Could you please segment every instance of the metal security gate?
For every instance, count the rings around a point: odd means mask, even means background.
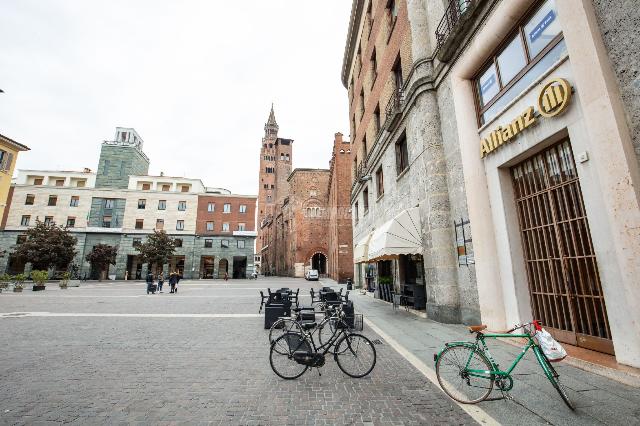
[[[566,140],[524,161],[511,169],[513,179],[533,314],[559,341],[607,353],[613,354],[613,347],[606,309],[587,218],[570,142]]]

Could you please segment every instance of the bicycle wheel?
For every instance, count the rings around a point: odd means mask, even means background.
[[[343,338],[339,340],[335,347],[334,355],[340,369],[349,376],[355,378],[360,378],[369,374],[373,369],[376,363],[376,351],[372,342],[364,336],[359,334],[346,334]]]
[[[575,407],[567,395],[566,390],[563,384],[560,380],[559,374],[557,372],[542,350],[537,347],[533,348],[537,353],[539,361],[547,378],[551,382],[553,386],[557,391],[565,403],[572,411],[575,411]]]
[[[277,338],[286,333],[291,332],[302,334],[302,328],[298,322],[291,318],[281,318],[274,322],[269,332],[269,343],[272,344]]]
[[[309,367],[298,363],[293,359],[294,352],[299,351],[312,352],[311,346],[307,339],[302,335],[295,333],[287,333],[279,337],[272,343],[270,353],[270,364],[273,371],[280,377],[288,380],[300,377]]]
[[[492,371],[493,369],[486,357],[483,353],[467,345],[459,345],[448,346],[440,355],[436,363],[436,374],[440,385],[446,394],[456,401],[467,404],[474,404],[484,400],[488,397],[492,390],[494,381],[494,374],[489,374],[485,375],[478,373],[474,374],[468,372],[471,370]]]
[[[317,329],[318,327],[318,338],[320,346],[324,345],[324,344],[330,340],[334,333],[336,328],[334,320],[330,320],[323,323],[318,324]]]

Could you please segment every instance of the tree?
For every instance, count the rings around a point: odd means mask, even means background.
[[[168,236],[164,230],[159,231],[155,230],[153,234],[150,234],[144,243],[137,244],[135,248],[139,251],[143,262],[153,265],[161,266],[167,263],[169,259],[173,254],[176,248],[175,239]]]
[[[85,258],[92,266],[93,269],[97,269],[99,272],[99,279],[102,280],[105,272],[108,271],[109,265],[115,265],[116,263],[117,248],[115,247],[104,244],[98,244],[93,247],[92,251],[87,254]]]
[[[32,264],[32,270],[46,270],[53,268],[60,270],[66,269],[77,253],[75,247],[77,240],[65,227],[59,226],[54,223],[47,224],[36,219],[36,225],[26,231],[26,241],[16,247],[15,251],[12,254]]]

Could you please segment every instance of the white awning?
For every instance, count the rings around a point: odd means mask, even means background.
[[[369,261],[384,258],[392,258],[402,254],[423,254],[421,234],[421,224],[418,207],[414,207],[403,211],[391,220],[376,229],[369,243],[367,257]]]
[[[370,232],[366,237],[361,240],[355,245],[353,254],[354,256],[354,263],[362,263],[368,261],[368,246],[374,232]]]

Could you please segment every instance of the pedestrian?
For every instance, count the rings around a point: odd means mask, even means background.
[[[170,289],[170,293],[176,293],[176,275],[173,271],[170,275],[169,279]]]
[[[162,273],[161,272],[158,276],[158,289],[159,293],[160,293],[164,292],[162,290],[163,286],[164,278]]]
[[[178,284],[180,280],[180,275],[179,271],[174,271],[175,277],[175,288],[174,293],[177,293],[178,289]]]
[[[228,274],[225,270],[224,275],[224,281],[228,281]]]
[[[146,277],[147,289],[147,294],[151,291],[152,291],[154,284],[153,285],[154,279],[153,274],[149,271]]]

